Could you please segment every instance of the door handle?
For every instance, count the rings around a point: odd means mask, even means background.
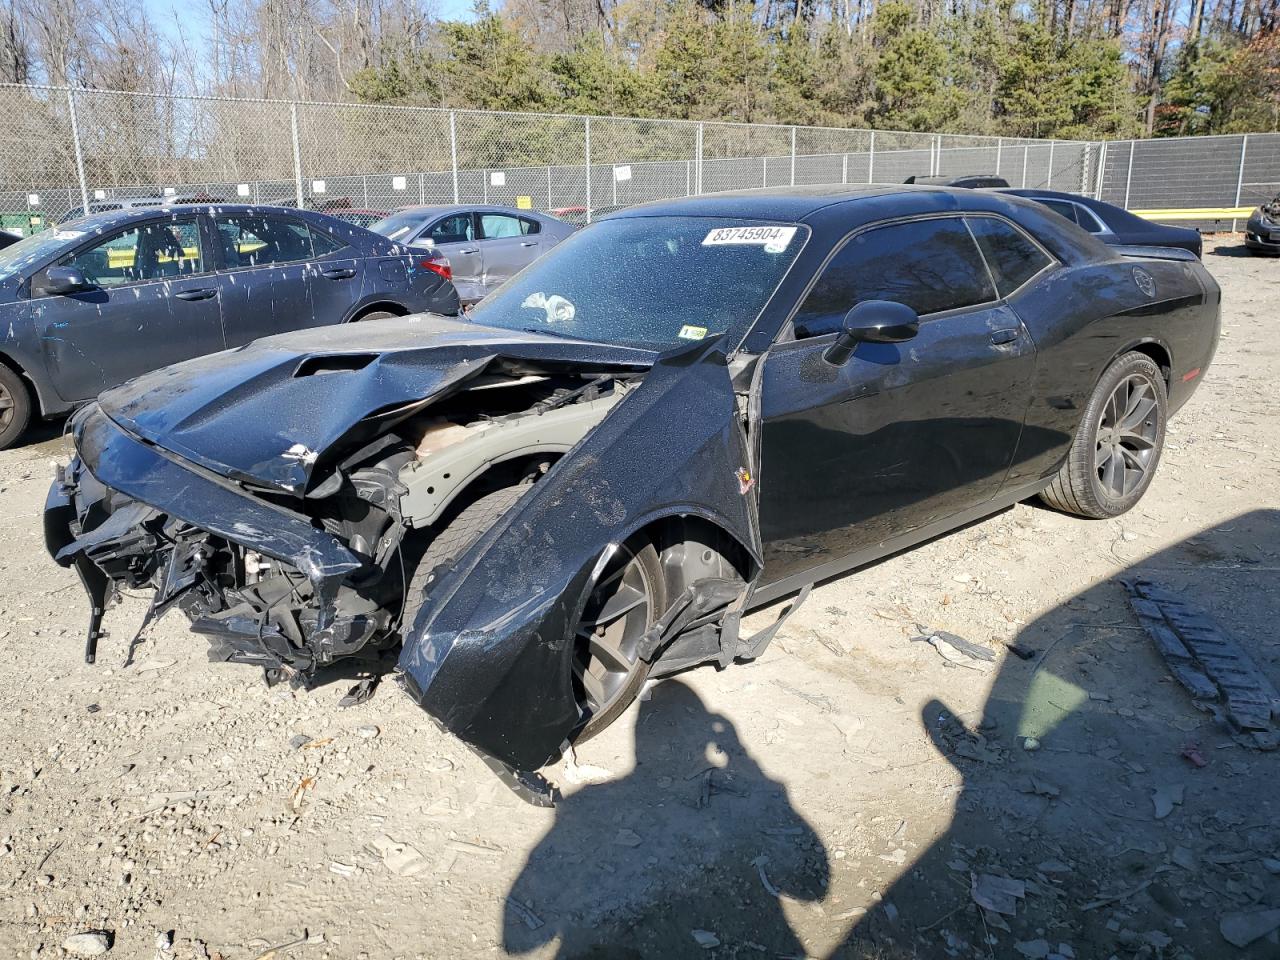
[[[479,252],[478,249],[472,248],[459,249],[458,253],[463,254],[475,254]]]
[[[217,295],[218,291],[216,288],[197,288],[178,291],[173,295],[177,298],[186,301],[196,301],[209,299]]]
[[[352,278],[356,271],[352,268],[329,268],[321,271],[321,275],[328,279],[335,280]]]
[[[1019,335],[1019,330],[1015,328],[1010,328],[995,331],[991,333],[991,343],[997,345],[1007,344],[1017,339]]]
[[[536,242],[522,242],[520,246],[527,248],[536,246]]]

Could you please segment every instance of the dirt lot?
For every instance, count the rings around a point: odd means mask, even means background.
[[[513,954],[541,957],[1280,957],[1276,932],[1240,950],[1219,933],[1223,916],[1280,907],[1280,753],[1251,750],[1191,704],[1137,625],[1117,578],[1139,572],[1204,607],[1280,682],[1280,508],[1280,340],[1280,265],[1225,241],[1204,258],[1224,287],[1224,340],[1206,382],[1172,427],[1157,481],[1137,510],[1113,522],[1084,522],[1026,504],[873,568],[817,588],[760,662],[719,672],[706,668],[663,683],[603,736],[579,749],[576,768],[550,771],[566,795],[554,811],[525,806],[389,682],[365,706],[338,708],[349,679],[307,693],[267,688],[251,668],[211,664],[176,614],[153,630],[130,668],[120,664],[145,605],[135,597],[113,612],[97,667],[81,662],[85,602],[77,582],[43,555],[39,515],[53,459],[64,451],[54,428],[32,444],[0,455],[0,716],[0,956],[61,956],[68,935],[104,930],[117,957],[431,958]],[[951,632],[991,649],[995,663],[954,666],[916,636],[916,623]],[[978,910],[970,893],[974,875],[1023,881],[1012,916]]]

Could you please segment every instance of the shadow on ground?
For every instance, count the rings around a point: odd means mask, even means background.
[[[553,826],[531,854],[508,899],[501,945],[510,953],[525,953],[556,940],[561,957],[686,956],[1101,958],[1277,957],[1280,943],[1272,932],[1242,950],[1228,945],[1218,930],[1222,916],[1280,906],[1279,865],[1280,833],[1275,786],[1280,756],[1243,747],[1230,727],[1195,709],[1133,617],[1120,578],[1139,576],[1163,584],[1209,612],[1275,682],[1279,657],[1272,627],[1280,618],[1276,579],[1280,510],[1252,512],[1160,551],[1052,609],[1020,632],[1015,645],[1031,657],[1004,656],[981,715],[957,719],[947,704],[944,684],[919,720],[929,739],[964,780],[947,829],[862,913],[824,902],[830,889],[856,890],[870,871],[856,860],[834,861],[805,817],[806,783],[787,789],[764,774],[726,717],[711,712],[679,679],[660,684],[638,713],[635,772],[622,779],[582,788],[561,802]],[[1007,915],[978,909],[970,892],[974,876],[1014,878],[1025,888]],[[545,922],[522,905],[565,904],[567,889],[593,891],[590,902],[619,905],[616,912],[559,912]],[[648,852],[646,838],[671,837],[681,856],[660,860]],[[913,782],[897,813],[909,818],[927,785]],[[845,822],[859,813],[852,798],[844,810],[822,810],[827,822]],[[693,932],[709,928],[717,940],[703,953]],[[830,776],[842,777],[836,755]]]

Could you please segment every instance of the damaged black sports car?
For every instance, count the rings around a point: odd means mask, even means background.
[[[286,334],[151,373],[107,393],[73,419],[77,455],[51,486],[45,519],[50,553],[79,572],[91,598],[90,661],[110,596],[121,589],[153,588],[152,617],[179,606],[219,659],[247,663],[300,682],[338,658],[398,654],[403,684],[437,722],[473,747],[529,800],[547,801],[538,769],[619,716],[647,676],[759,657],[781,621],[753,637],[739,632],[742,614],[809,586],[1037,494],[1053,507],[1094,518],[1129,510],[1151,484],[1169,419],[1198,385],[1217,347],[1220,289],[1199,261],[1124,258],[1040,204],[1003,194],[902,186],[758,191],[677,200],[622,211],[576,234],[486,298],[468,322],[431,316]]]

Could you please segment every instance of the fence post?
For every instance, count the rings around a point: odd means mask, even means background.
[[[552,168],[550,164],[547,165],[547,209],[549,212],[552,208]]]
[[[290,101],[290,114],[295,180],[295,195],[297,208],[302,209],[304,205],[304,197],[297,107],[296,101]]]
[[[845,185],[848,181],[848,154],[846,153],[842,155],[842,178],[841,183]]]
[[[704,126],[702,122],[699,122],[696,129],[696,166],[695,193],[700,196],[703,191],[703,159],[704,137]]]
[[[452,178],[453,200],[455,204],[459,203],[459,186],[457,152],[456,119],[456,111],[450,111],[449,118]]]
[[[869,151],[868,172],[868,183],[874,183],[874,166],[875,144],[875,132],[873,129],[870,133]]]
[[[1136,150],[1136,140],[1130,140],[1130,147],[1127,168],[1125,192],[1123,206],[1124,209],[1128,210],[1129,206],[1134,157]]]
[[[1095,184],[1094,199],[1102,200],[1102,194],[1105,181],[1105,172],[1108,149],[1108,141],[1102,141],[1099,146],[1098,167]]]
[[[84,215],[88,215],[90,211],[89,200],[84,164],[73,91],[70,87],[66,89],[74,152],[82,201],[82,208]]]
[[[1024,145],[1022,169],[1021,182],[1021,188],[1026,189],[1028,156],[1029,147]]]
[[[1052,189],[1053,166],[1054,152],[1056,141],[1051,139],[1049,149],[1048,170],[1048,174],[1046,186],[1047,189]]]
[[[933,161],[933,165],[932,175],[938,176],[940,172],[941,135],[935,134],[933,140],[933,149],[932,153]]]
[[[584,150],[585,172],[585,193],[587,221],[590,224],[592,217],[592,179],[591,132],[590,117],[584,117]]]
[[[692,159],[686,159],[686,197],[692,196]]]
[[[1248,138],[1248,134],[1245,134],[1242,139],[1236,192],[1235,197],[1235,207],[1239,208],[1242,198],[1242,189]],[[1232,233],[1236,232],[1237,224],[1237,220],[1233,216],[1232,223]]]
[[[998,176],[1000,172],[1002,153],[1003,137],[997,137],[996,152],[995,174]]]
[[[790,169],[790,185],[794,187],[795,183],[796,151],[796,128],[793,124],[791,128],[791,146]]]

